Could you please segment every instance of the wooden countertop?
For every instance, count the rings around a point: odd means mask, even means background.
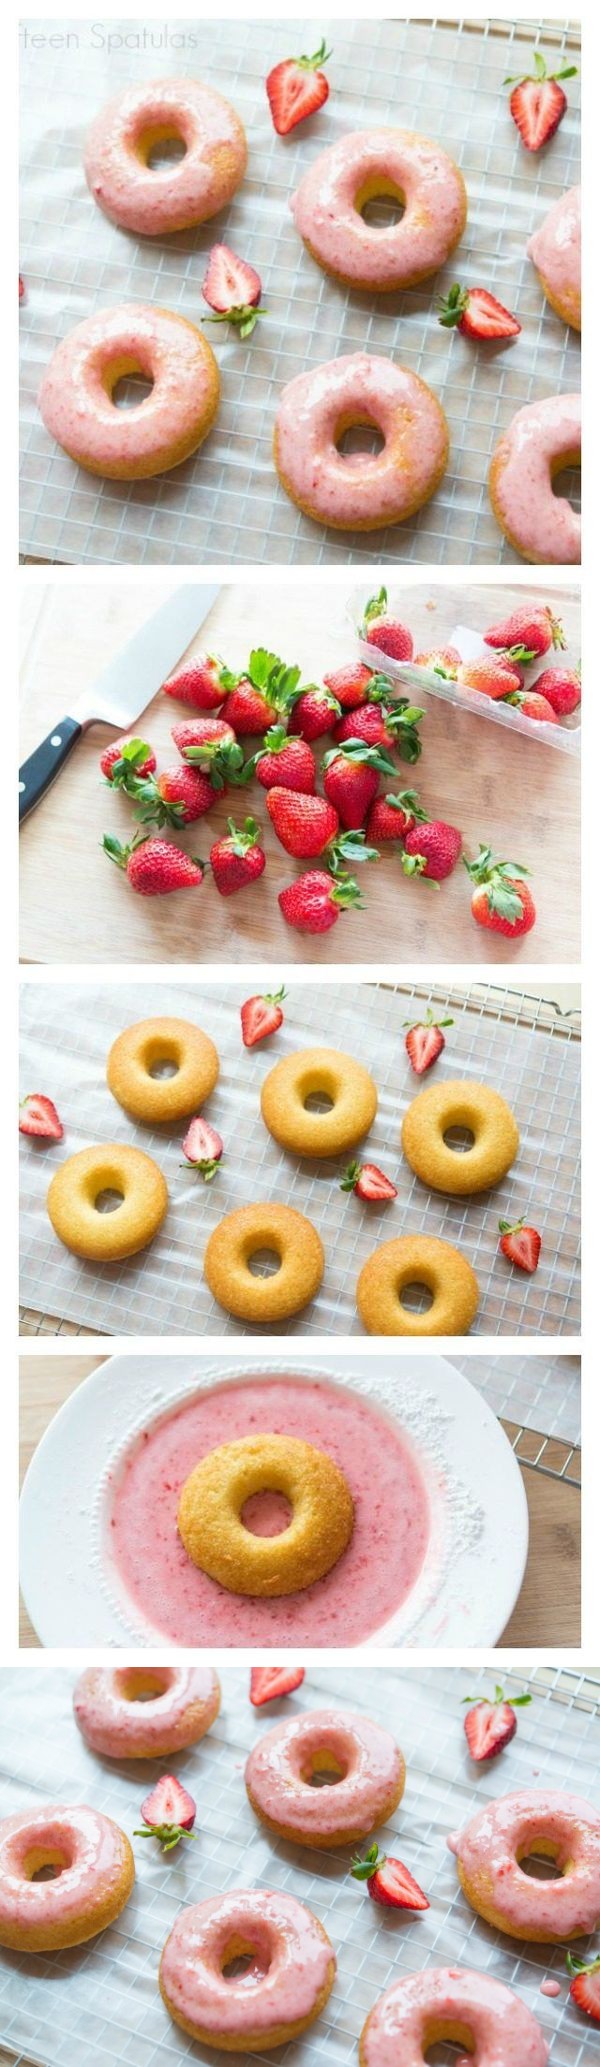
[[[528,1563],[521,1594],[500,1643],[514,1648],[572,1648],[580,1644],[580,1493],[577,1485],[547,1477],[522,1465],[530,1519],[530,1543]],[[58,1409],[85,1377],[107,1359],[102,1357],[74,1355],[22,1357],[20,1400],[20,1472],[21,1482],[37,1444]],[[19,1647],[40,1648],[38,1640],[21,1602]]]
[[[343,916],[325,937],[302,935],[284,924],[276,893],[299,872],[272,833],[257,785],[217,803],[208,820],[186,830],[181,844],[205,856],[228,814],[255,810],[266,828],[267,869],[252,890],[224,901],[209,878],[200,889],[162,898],[139,898],[100,850],[103,831],[130,838],[131,810],[123,796],[112,796],[99,776],[98,756],[111,735],[105,726],[89,729],[45,800],[26,822],[21,833],[21,956],[26,962],[211,962],[272,961],[277,964],[391,961],[530,964],[579,960],[579,761],[517,733],[428,697],[422,758],[416,771],[400,763],[397,787],[417,786],[431,815],[444,815],[461,828],[468,854],[487,839],[501,858],[519,857],[532,865],[538,916],[534,930],[513,945],[473,925],[469,887],[462,865],[440,889],[404,878],[394,856],[362,870],[365,908]],[[174,585],[158,574],[151,586],[110,582],[73,588],[56,569],[51,584],[26,588],[22,597],[23,678],[21,717],[22,759],[75,704],[101,668]],[[196,644],[218,651],[234,666],[241,665],[253,644],[268,644],[314,679],[354,655],[354,636],[345,612],[353,577],[298,584],[282,573],[274,586],[259,578],[223,589]],[[419,644],[445,643],[456,619],[480,629],[522,600],[526,591],[514,584],[451,587],[425,582],[392,588]],[[163,767],[176,759],[169,728],[185,713],[159,694],[137,725],[150,739]],[[578,592],[544,588],[578,650]]]

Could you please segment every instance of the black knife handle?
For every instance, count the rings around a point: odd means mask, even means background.
[[[19,770],[19,822],[22,823],[31,810],[38,804],[62,768],[82,734],[82,726],[72,718],[66,717],[55,727],[25,761]]]

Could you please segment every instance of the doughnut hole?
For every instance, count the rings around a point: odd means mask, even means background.
[[[151,394],[154,386],[154,373],[148,362],[145,366],[139,358],[129,354],[123,353],[110,360],[101,368],[101,380],[109,399],[115,407],[121,410],[131,410],[142,406]]]
[[[541,1836],[528,1839],[516,1852],[516,1858],[519,1869],[529,1878],[541,1881],[551,1881],[560,1879],[572,1866],[565,1849],[554,1840]]]
[[[223,1949],[220,1960],[220,1968],[222,1976],[228,1982],[242,1981],[247,1985],[255,1984],[264,1979],[271,1965],[271,1952],[266,1944],[254,1945],[239,1934],[235,1934]]]
[[[154,1037],[147,1039],[141,1051],[140,1058],[140,1065],[152,1079],[161,1079],[173,1077],[180,1072],[182,1061],[181,1045],[177,1040]]]
[[[555,495],[567,499],[574,510],[581,512],[581,452],[576,450],[563,456],[550,466],[552,486]]]
[[[432,1290],[424,1281],[415,1280],[399,1287],[397,1295],[401,1306],[407,1311],[421,1314],[429,1311],[433,1304],[434,1298]]]
[[[305,1783],[313,1787],[325,1787],[334,1786],[346,1777],[348,1766],[343,1761],[341,1757],[336,1757],[331,1751],[325,1749],[314,1752],[302,1774]]]
[[[476,2042],[473,2034],[469,2027],[453,2021],[439,2020],[432,2026],[428,2026],[424,2040],[423,2057],[428,2067],[454,2067],[461,2067],[461,2059],[466,2055],[474,2057],[476,2049]]]
[[[466,1154],[475,1146],[476,1136],[470,1126],[453,1124],[444,1131],[443,1138],[445,1145],[455,1153]]]
[[[249,1272],[255,1277],[266,1278],[273,1276],[280,1270],[282,1261],[281,1254],[272,1247],[262,1246],[251,1251],[246,1260]]]
[[[256,1536],[271,1538],[284,1533],[289,1527],[293,1517],[293,1507],[286,1495],[278,1490],[263,1488],[250,1495],[241,1509],[240,1517],[243,1527]]]
[[[169,1691],[173,1683],[175,1675],[173,1668],[147,1667],[119,1668],[115,1675],[118,1693],[126,1701],[132,1703],[141,1703],[157,1699]]]
[[[167,123],[146,128],[140,132],[135,143],[135,155],[148,170],[158,172],[171,167],[182,160],[187,154],[187,144],[185,138],[175,124]]]
[[[111,1185],[107,1185],[98,1192],[93,1201],[95,1210],[103,1214],[115,1212],[124,1204],[124,1193]]]
[[[336,431],[334,443],[339,456],[350,466],[359,466],[371,459],[377,459],[385,448],[386,440],[379,426],[371,419],[353,415],[342,420]]]
[[[71,1867],[73,1862],[67,1847],[52,1845],[45,1846],[41,1845],[32,1848],[26,1855],[23,1861],[23,1876],[29,1881],[38,1881],[54,1880]]]
[[[406,209],[406,198],[401,188],[392,181],[377,173],[366,180],[354,198],[354,209],[371,228],[387,230],[395,226],[401,221]]]

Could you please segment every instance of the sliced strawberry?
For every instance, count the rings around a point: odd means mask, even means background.
[[[200,1174],[205,1182],[210,1182],[217,1173],[219,1163],[222,1157],[224,1148],[223,1141],[216,1129],[201,1116],[197,1116],[191,1121],[182,1144],[183,1152],[187,1160],[187,1164]]]
[[[229,322],[240,330],[240,337],[244,339],[252,334],[259,316],[268,312],[259,306],[262,289],[260,277],[253,267],[238,257],[226,244],[215,244],[210,251],[207,271],[202,286],[203,297],[211,309],[216,312],[208,321]]]
[[[511,1740],[517,1729],[515,1709],[529,1705],[532,1696],[528,1694],[505,1699],[502,1687],[496,1685],[494,1701],[472,1697],[463,1697],[470,1709],[464,1720],[464,1728],[471,1757],[477,1762],[484,1762],[497,1756]]]
[[[516,79],[509,77],[503,83],[513,87],[510,99],[510,111],[526,148],[535,153],[553,137],[567,109],[567,99],[559,81],[574,76],[577,70],[577,66],[569,66],[556,73],[549,73],[544,57],[539,50],[534,50],[535,74]]]
[[[340,1189],[353,1192],[363,1200],[380,1203],[398,1197],[397,1189],[386,1175],[375,1164],[369,1163],[361,1165],[356,1161],[348,1166],[340,1183]]]
[[[163,1775],[142,1804],[141,1812],[146,1828],[135,1830],[133,1834],[145,1837],[155,1837],[159,1842],[163,1851],[167,1852],[176,1847],[182,1837],[197,1837],[193,1830],[196,1813],[196,1803],[174,1775]]]
[[[446,1045],[442,1028],[454,1025],[453,1019],[448,1017],[441,1020],[435,1020],[429,1008],[426,1020],[410,1024],[405,1039],[405,1046],[414,1072],[419,1075],[423,1074],[431,1067]]]
[[[577,2007],[596,2021],[600,2023],[600,1955],[588,1963],[582,1961],[568,1951],[566,1961],[567,1970],[572,1977],[570,1989],[570,1995]]]
[[[283,1021],[284,1015],[280,1005],[287,994],[283,985],[277,993],[253,996],[241,1005],[241,1019],[243,1044],[249,1049],[279,1029]]]
[[[455,282],[446,298],[440,299],[438,320],[443,327],[460,329],[462,334],[480,340],[501,340],[520,334],[521,326],[517,319],[484,287],[463,288]]]
[[[250,1700],[253,1706],[258,1707],[280,1698],[296,1690],[306,1677],[304,1668],[274,1666],[261,1668],[250,1668]]]
[[[366,1881],[369,1896],[379,1904],[412,1911],[424,1911],[430,1908],[429,1901],[403,1862],[380,1853],[375,1842],[364,1857],[357,1856],[352,1860],[351,1870],[352,1876],[361,1881]]]
[[[266,89],[274,127],[279,135],[286,135],[297,125],[319,110],[329,96],[329,82],[320,68],[331,55],[323,39],[317,51],[310,57],[304,56],[285,60],[271,69],[266,80]]]
[[[513,1224],[501,1219],[499,1223],[501,1234],[500,1248],[505,1256],[513,1263],[528,1273],[533,1274],[537,1268],[541,1250],[541,1236],[535,1228],[526,1224],[523,1220]]]
[[[45,1094],[36,1093],[27,1095],[20,1105],[19,1131],[25,1135],[45,1140],[59,1141],[63,1138],[64,1130],[53,1101]]]
[[[19,274],[19,301],[23,300],[25,296],[25,285],[23,277]]]

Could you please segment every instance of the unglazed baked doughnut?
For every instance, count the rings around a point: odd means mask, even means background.
[[[368,1132],[377,1111],[377,1089],[367,1069],[345,1053],[332,1048],[319,1047],[303,1050],[281,1059],[264,1079],[261,1090],[261,1109],[264,1122],[272,1136],[284,1147],[302,1156],[322,1158],[337,1155],[355,1144]],[[324,1095],[333,1101],[329,1110],[321,1111],[307,1109],[307,1098]]]
[[[439,1238],[420,1235],[395,1238],[376,1249],[363,1266],[357,1284],[357,1307],[366,1330],[371,1334],[423,1336],[467,1333],[476,1314],[479,1301],[479,1289],[475,1274],[467,1260],[454,1246]],[[424,1312],[412,1312],[402,1304],[402,1294],[410,1284],[424,1284],[432,1296],[432,1305]]]
[[[133,1854],[127,1837],[113,1820],[89,1807],[47,1805],[13,1815],[0,1822],[0,1945],[31,1953],[48,1951],[78,1945],[97,1935],[115,1921],[131,1895],[135,1878]],[[56,1877],[39,1882],[32,1878],[43,1866],[56,1866]]]
[[[195,1025],[179,1018],[155,1017],[140,1022],[124,1030],[110,1048],[107,1065],[107,1079],[110,1090],[124,1110],[135,1119],[150,1124],[175,1122],[197,1111],[215,1086],[219,1075],[219,1057],[213,1041]],[[176,1074],[161,1077],[151,1074],[162,1062],[176,1065]]]
[[[537,270],[546,298],[559,316],[578,331],[581,327],[581,187],[572,187],[553,204],[540,227],[532,236],[527,247],[527,253]]]
[[[209,433],[218,408],[220,387],[217,363],[211,348],[198,329],[180,315],[142,303],[131,303],[100,311],[82,322],[57,346],[43,379],[38,403],[46,429],[77,464],[96,475],[128,480],[157,475],[179,465],[195,451]],[[120,379],[137,373],[153,383],[152,392],[134,408],[118,408],[112,398]]]
[[[81,1150],[67,1158],[54,1175],[47,1196],[47,1210],[54,1232],[74,1255],[97,1262],[109,1262],[123,1259],[135,1254],[150,1243],[163,1223],[168,1208],[168,1189],[164,1178],[156,1163],[141,1150],[121,1144],[108,1144]],[[105,1190],[121,1193],[121,1203],[112,1210],[104,1212],[97,1209],[96,1200]]]
[[[539,2025],[525,2004],[502,1983],[483,1971],[454,1968],[433,1968],[406,1976],[384,1992],[367,2018],[358,2044],[361,2067],[410,2067],[420,2067],[431,2047],[444,2042],[467,2048],[479,2067],[545,2067],[550,2054]]]
[[[417,375],[384,357],[360,353],[342,356],[293,379],[283,390],[277,410],[274,439],[274,462],[284,489],[308,517],[338,530],[372,530],[410,518],[433,494],[442,480],[448,459],[449,441],[445,415],[432,391]],[[346,430],[358,424],[375,425],[385,441],[378,454],[362,453],[344,457],[336,447]]]
[[[293,1895],[261,1889],[234,1890],[181,1911],[162,1952],[159,1980],[163,2000],[176,2024],[197,2041],[227,2051],[261,2051],[281,2045],[299,2036],[320,2014],[330,1994],[336,1970],[335,1956],[324,1927]],[[239,1977],[226,1977],[224,1969],[242,1955],[252,1955],[252,1966]]]
[[[232,1593],[271,1598],[300,1591],[318,1581],[336,1564],[350,1541],[354,1520],[354,1503],[343,1473],[326,1453],[295,1437],[261,1434],[222,1444],[202,1459],[183,1485],[178,1510],[178,1528],[186,1550],[193,1563]],[[255,1535],[243,1522],[243,1508],[253,1495],[265,1492],[283,1494],[292,1511],[288,1527],[274,1536]]]
[[[362,1840],[391,1817],[404,1793],[406,1769],[402,1753],[389,1732],[361,1715],[331,1708],[305,1713],[277,1724],[258,1741],[247,1760],[245,1775],[248,1797],[255,1812],[271,1831],[304,1846],[323,1850]],[[316,1772],[331,1772],[340,1775],[335,1785],[314,1788],[310,1779]]]
[[[424,137],[398,128],[358,131],[343,138],[321,154],[307,170],[290,204],[295,224],[311,255],[326,271],[356,287],[382,293],[415,285],[440,269],[458,242],[467,220],[467,195],[461,173],[444,150]],[[402,219],[389,227],[376,227],[364,220],[361,210],[368,201],[386,194],[405,205]]]
[[[210,1236],[204,1259],[204,1272],[213,1296],[224,1309],[239,1319],[255,1322],[270,1322],[284,1319],[301,1310],[315,1295],[321,1284],[324,1268],[324,1255],[321,1240],[312,1223],[295,1209],[267,1202],[238,1208],[224,1218]],[[249,1268],[250,1258],[262,1249],[272,1250],[281,1258],[279,1268],[269,1277],[256,1276]]]
[[[423,1090],[411,1103],[402,1123],[402,1146],[410,1166],[424,1184],[452,1195],[469,1195],[497,1184],[510,1168],[518,1152],[520,1137],[512,1112],[502,1096],[479,1082],[458,1081],[436,1083]],[[474,1136],[473,1145],[464,1152],[456,1152],[446,1143],[445,1135],[452,1128],[467,1128]]]
[[[562,1792],[538,1789],[511,1794],[486,1804],[463,1829],[447,1841],[456,1855],[460,1882],[472,1908],[492,1926],[511,1937],[537,1943],[559,1943],[594,1932],[600,1922],[600,1813],[585,1800]],[[539,1881],[521,1870],[520,1862],[535,1854],[555,1860],[561,1877],[550,1881]]]
[[[102,1756],[118,1759],[161,1758],[196,1744],[206,1734],[218,1714],[220,1705],[220,1683],[213,1668],[147,1666],[110,1668],[91,1667],[84,1671],[76,1685],[73,1698],[74,1718],[89,1748]]]
[[[519,409],[497,446],[491,464],[489,483],[491,501],[497,521],[510,543],[524,558],[534,563],[579,564],[581,553],[581,519],[565,497],[553,493],[553,478],[565,468],[579,466],[581,453],[581,397],[575,394],[548,398]]]
[[[182,230],[211,218],[231,200],[246,171],[247,149],[244,129],[232,106],[213,89],[194,79],[181,77],[129,87],[102,108],[88,132],[84,158],[85,172],[91,194],[107,216],[121,227],[147,236]],[[185,143],[185,156],[152,169],[148,159],[158,144],[175,140]]]

